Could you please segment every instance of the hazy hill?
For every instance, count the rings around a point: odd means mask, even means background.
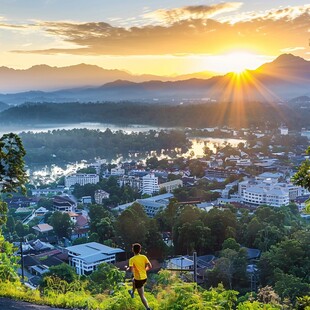
[[[165,81],[153,80],[139,83],[122,79],[118,79],[113,82],[106,83],[98,87],[87,87],[67,89],[59,91],[45,93],[43,92],[30,92],[4,95],[0,95],[0,101],[10,104],[20,104],[27,101],[38,102],[67,102],[74,101],[85,102],[134,100],[152,102],[152,101],[178,104],[187,100],[199,100],[203,98],[209,98],[224,101],[251,101],[255,100],[264,101],[276,101],[289,100],[295,97],[310,95],[310,62],[296,56],[289,54],[285,54],[280,56],[272,62],[263,65],[255,70],[249,70],[241,75],[230,73],[223,76],[218,76],[207,79],[190,79],[179,81]],[[94,70],[102,70],[98,66]],[[40,72],[39,68],[32,68],[32,71],[36,69]],[[65,79],[65,72],[61,79]],[[85,75],[87,76],[87,69]]]
[[[4,67],[0,67],[0,92],[3,93],[22,92],[31,90],[52,91],[63,89],[90,86],[99,86],[109,82],[121,79],[136,82],[141,82],[151,80],[159,80],[163,81],[172,80],[180,80],[192,77],[209,78],[215,74],[206,71],[185,75],[171,77],[151,75],[146,74],[142,75],[134,75],[128,72],[120,70],[107,70],[95,65],[80,64],[78,65],[63,67],[51,67],[47,65],[40,65],[34,66],[28,69],[20,70]]]

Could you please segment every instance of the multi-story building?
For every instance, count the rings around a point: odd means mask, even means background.
[[[99,175],[97,174],[86,174],[79,173],[71,175],[65,177],[65,187],[70,188],[70,187],[75,185],[76,184],[84,185],[87,184],[97,184],[99,181]]]
[[[125,252],[119,248],[113,248],[99,243],[93,242],[83,244],[67,247],[66,250],[68,251],[69,265],[73,267],[78,275],[88,275],[97,269],[98,265],[104,262],[111,263],[115,263],[116,259],[116,254]]]
[[[125,173],[125,169],[119,168],[121,167],[115,167],[117,168],[112,168],[111,171],[111,176],[123,176]]]
[[[164,189],[169,193],[173,191],[173,190],[179,188],[179,187],[183,187],[183,181],[179,179],[175,180],[159,184],[159,189],[165,188]]]
[[[78,204],[67,196],[55,196],[53,199],[53,207],[54,211],[67,212],[74,212]]]
[[[297,197],[301,195],[303,191],[302,187],[294,185],[290,183],[279,183],[278,180],[282,175],[275,173],[274,174],[268,173],[264,173],[253,179],[248,180],[240,182],[238,186],[238,192],[240,196],[243,203],[255,205],[260,206],[258,205],[266,204],[272,206],[279,207],[284,205],[288,205],[290,201],[294,201]]]
[[[135,201],[121,205],[120,205],[116,208],[120,212],[124,211],[134,203],[136,202],[140,204],[144,209],[146,214],[150,217],[154,217],[158,212],[159,211],[166,208],[169,203],[170,199],[174,197],[174,195],[170,193],[167,193],[159,195],[143,199],[138,199]]]
[[[96,190],[94,194],[94,198],[96,203],[98,204],[102,204],[103,199],[109,199],[110,194],[103,190],[99,189],[100,190]]]
[[[147,194],[151,195],[157,192],[159,192],[159,188],[158,177],[157,178],[153,172],[142,177],[142,194]]]
[[[120,187],[125,186],[125,185],[130,186],[130,187],[139,191],[141,188],[142,182],[140,177],[139,176],[131,175],[125,175],[118,179],[118,183]]]

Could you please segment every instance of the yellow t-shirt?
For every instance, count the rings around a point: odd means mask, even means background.
[[[150,263],[148,259],[145,255],[138,254],[129,259],[129,267],[132,267],[132,270],[134,275],[134,279],[139,280],[143,280],[147,278],[146,265],[146,264]]]

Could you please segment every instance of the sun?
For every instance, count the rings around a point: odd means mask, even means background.
[[[248,69],[252,69],[255,64],[255,57],[256,55],[250,53],[244,52],[234,52],[226,55],[228,61],[230,65],[231,71],[237,74],[241,74],[243,72]]]
[[[216,56],[212,59],[214,60],[213,66],[213,70],[224,74],[229,72],[233,72],[237,74],[240,74],[247,70],[253,70],[260,66],[260,65],[264,63],[264,59],[259,55],[245,51],[234,51]]]

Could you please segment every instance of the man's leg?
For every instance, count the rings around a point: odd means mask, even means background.
[[[142,302],[146,309],[149,309],[149,306],[147,301],[144,295],[144,287],[142,286],[141,288],[137,288],[137,290],[141,299]]]
[[[132,282],[132,287],[133,285],[132,291],[133,295],[135,292],[135,288],[136,290],[135,285],[135,281],[133,277]]]
[[[132,290],[128,290],[128,292],[132,298],[134,298],[135,288],[136,290],[135,285],[135,281],[133,277],[132,280]]]

